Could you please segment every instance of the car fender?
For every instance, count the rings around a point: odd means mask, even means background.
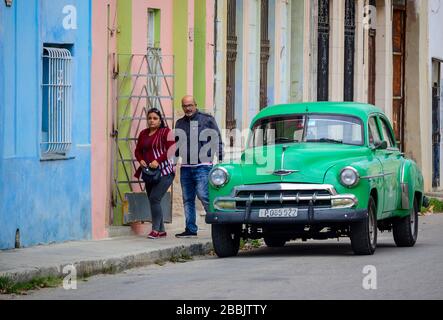
[[[359,202],[358,208],[361,209],[367,208],[369,203],[370,192],[375,189],[377,192],[377,216],[381,217],[383,210],[382,204],[384,200],[383,183],[383,177],[379,177],[382,171],[382,167],[381,163],[377,157],[368,156],[370,157],[349,160],[349,159],[330,167],[326,173],[324,179],[324,183],[333,185],[339,194],[344,194],[348,193],[353,194],[358,198]],[[357,170],[360,176],[360,181],[358,185],[352,188],[349,188],[342,185],[340,181],[340,171],[347,166],[351,166]]]
[[[414,199],[415,195],[417,192],[421,194],[419,201],[419,205],[421,205],[423,200],[423,190],[424,192],[423,183],[423,177],[418,167],[415,162],[407,158],[403,163],[401,167],[400,178],[400,189],[401,195],[400,210],[409,210],[413,207]]]

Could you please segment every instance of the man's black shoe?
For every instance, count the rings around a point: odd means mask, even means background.
[[[178,238],[186,238],[197,237],[197,233],[190,232],[189,230],[186,230],[182,233],[181,233],[174,235]]]

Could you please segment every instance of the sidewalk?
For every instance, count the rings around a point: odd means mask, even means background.
[[[133,236],[113,238],[97,241],[78,241],[13,250],[0,251],[0,277],[8,277],[17,282],[25,282],[37,277],[65,277],[67,273],[63,274],[63,268],[67,265],[75,265],[78,277],[89,276],[104,273],[122,272],[127,269],[144,266],[155,263],[160,260],[165,262],[173,257],[205,255],[209,253],[212,249],[210,230],[207,226],[199,232],[198,238],[190,239],[177,239],[174,234],[184,230],[169,230],[167,239],[150,240],[145,237]]]

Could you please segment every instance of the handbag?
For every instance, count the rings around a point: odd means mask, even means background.
[[[142,167],[142,177],[143,181],[147,184],[154,185],[159,183],[161,178],[161,172],[159,168],[155,169]]]

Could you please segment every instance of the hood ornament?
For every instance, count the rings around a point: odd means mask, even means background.
[[[290,170],[280,169],[282,170],[277,170],[271,173],[274,175],[279,176],[285,176],[292,175],[290,174],[301,172],[298,170]]]
[[[296,173],[300,172],[300,170],[290,170],[284,169],[284,165],[285,153],[289,146],[285,145],[282,148],[281,168],[281,169],[269,172],[270,174],[278,176],[287,176]]]

